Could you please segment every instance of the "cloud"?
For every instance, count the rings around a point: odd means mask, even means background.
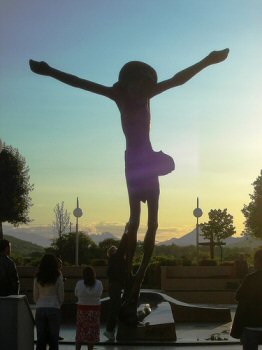
[[[18,227],[12,227],[14,226],[8,224],[4,224],[3,226],[3,230],[4,234],[10,235],[20,239],[32,242],[32,243],[40,245],[46,247],[50,246],[50,245],[52,241],[55,237],[52,226],[36,226],[22,225]]]
[[[30,225],[22,225],[18,227],[14,227],[9,224],[4,224],[3,227],[4,234],[10,235],[45,247],[49,247],[53,239],[57,237],[57,236],[54,232],[52,225],[40,225],[36,226]],[[121,238],[122,234],[123,234],[126,223],[112,222],[107,222],[101,221],[96,223],[92,223],[87,226],[81,226],[80,231],[90,234],[101,235],[104,233],[110,233],[117,238]],[[174,226],[170,227],[159,227],[157,231],[156,242],[161,242],[167,240],[171,238],[178,238],[192,231],[192,226],[181,226],[179,227]],[[143,241],[147,228],[145,224],[141,224],[138,233],[138,240]],[[76,229],[73,226],[72,230]]]
[[[119,238],[122,236],[125,227],[125,223],[106,222],[102,222],[97,223],[93,223],[87,230],[91,233],[102,234],[100,233],[109,232],[115,236]],[[194,227],[185,225],[179,227],[175,226],[167,227],[159,227],[157,231],[157,241],[163,241],[167,239],[174,238],[172,237],[178,238],[185,234],[192,231]],[[147,225],[141,224],[138,233],[138,239],[143,240],[147,229]]]

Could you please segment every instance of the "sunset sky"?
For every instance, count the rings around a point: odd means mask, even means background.
[[[25,158],[30,169],[31,181],[35,187],[32,193],[33,206],[30,213],[32,221],[28,229],[37,231],[51,226],[54,219],[53,209],[58,202],[64,201],[66,209],[72,213],[76,205],[77,195],[84,214],[79,223],[81,230],[90,230],[95,233],[108,231],[120,236],[129,215],[128,199],[124,174],[124,160],[125,140],[121,129],[119,112],[115,104],[106,98],[64,85],[51,78],[35,75],[29,70],[28,62],[29,58],[47,61],[51,66],[86,79],[110,86],[117,81],[120,68],[127,62],[133,60],[145,61],[156,69],[159,81],[170,78],[179,71],[199,61],[213,50],[230,49],[228,59],[222,63],[210,66],[184,85],[170,90],[151,100],[151,139],[153,147],[173,156],[176,164],[176,172],[160,178],[161,188],[158,241],[180,236],[191,231],[195,225],[195,219],[192,213],[198,196],[204,214],[200,222],[207,221],[210,209],[227,209],[233,216],[238,235],[242,233],[244,217],[241,212],[243,205],[250,203],[249,195],[253,190],[252,183],[258,176],[262,167],[262,100],[261,95],[262,73],[262,0],[78,0],[2,0],[0,7],[0,41],[1,45],[0,66],[0,138],[7,144],[17,148]],[[143,236],[147,219],[144,204],[139,238]],[[72,214],[71,221],[76,223]]]

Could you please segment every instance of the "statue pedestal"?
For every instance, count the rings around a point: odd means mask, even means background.
[[[141,324],[135,328],[128,326],[121,322],[118,327],[118,331],[116,337],[118,341],[162,341],[176,341],[176,333],[174,320],[171,307],[169,302],[164,301],[153,307],[150,315],[146,316]],[[145,305],[141,304],[139,308],[143,307]]]
[[[175,323],[226,323],[231,322],[230,308],[217,308],[188,304],[177,300],[159,291],[141,289],[140,294],[138,312],[147,304],[149,304],[151,308],[151,313],[144,318],[141,326],[133,327],[120,321],[118,325],[118,329],[116,337],[116,341],[120,343],[137,343],[141,342],[148,343],[173,343],[177,340]],[[109,310],[109,297],[102,299],[102,307],[101,320],[102,324],[105,324]]]
[[[29,305],[27,299],[26,295],[12,295],[5,297],[0,297],[0,346],[1,350],[34,350],[34,319]]]

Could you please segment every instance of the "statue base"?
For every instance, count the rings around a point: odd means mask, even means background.
[[[229,308],[217,308],[184,303],[169,296],[159,291],[142,289],[140,292],[139,305],[137,311],[138,319],[142,312],[138,312],[145,310],[145,305],[150,305],[151,313],[147,314],[137,326],[128,325],[124,318],[118,322],[118,330],[116,336],[116,341],[120,343],[137,343],[141,342],[148,343],[152,342],[159,343],[173,343],[177,340],[175,323],[226,323],[231,322],[231,314]],[[102,304],[101,323],[105,325],[109,310],[109,297],[102,299]]]
[[[163,301],[156,306],[152,308],[151,313],[146,316],[143,320],[143,322],[139,322],[137,326],[133,327],[127,326],[124,322],[120,322],[118,326],[117,336],[116,337],[117,341],[157,341],[176,341],[176,332],[174,320],[172,310],[169,302]],[[138,309],[138,311],[144,307],[144,304],[141,304]]]

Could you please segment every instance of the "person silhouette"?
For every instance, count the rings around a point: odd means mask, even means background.
[[[231,328],[230,335],[236,339],[240,339],[243,346],[243,350],[258,350],[259,344],[262,344],[262,272],[262,249],[260,248],[254,253],[254,271],[246,275],[236,293],[235,298],[238,303],[236,311]]]
[[[125,303],[135,303],[155,245],[155,238],[158,226],[159,184],[159,177],[167,174],[173,171],[175,167],[173,158],[162,152],[155,152],[152,147],[150,139],[150,99],[171,88],[182,85],[206,67],[223,61],[228,57],[229,49],[213,51],[203,59],[197,63],[177,73],[170,79],[158,83],[156,71],[148,64],[138,61],[131,61],[124,65],[120,71],[118,81],[112,86],[105,86],[61,71],[53,68],[43,61],[29,60],[30,67],[33,72],[42,75],[49,76],[73,87],[79,88],[107,97],[115,102],[120,112],[122,128],[126,139],[125,164],[125,172],[129,199],[130,215],[126,232],[126,254],[129,284],[125,293]],[[141,202],[147,202],[148,212],[148,218],[147,231],[145,235],[142,261],[136,275],[132,278],[132,262],[137,242],[137,234],[140,222]]]

